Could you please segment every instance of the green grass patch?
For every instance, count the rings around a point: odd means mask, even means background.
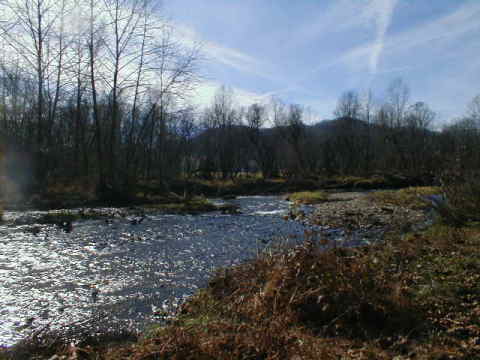
[[[152,204],[147,204],[145,207],[146,209],[163,211],[167,213],[190,214],[194,214],[198,213],[215,211],[220,209],[205,198],[201,197],[196,197],[192,199],[182,199],[180,198],[159,202]]]
[[[328,194],[322,191],[304,191],[302,192],[296,192],[289,195],[288,198],[289,200],[294,202],[298,204],[313,204],[320,203],[324,202],[328,200]]]
[[[411,187],[398,190],[385,190],[373,192],[367,195],[369,199],[381,205],[391,205],[404,207],[418,210],[425,209],[431,206],[431,203],[423,198],[423,196],[432,195],[441,193],[441,189],[438,187]]]

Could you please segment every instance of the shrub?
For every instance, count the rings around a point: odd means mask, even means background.
[[[471,221],[480,221],[480,170],[466,169],[460,165],[456,165],[442,174],[440,179],[443,191],[446,201],[442,205],[438,207],[439,212],[445,222],[456,225],[461,225]]]

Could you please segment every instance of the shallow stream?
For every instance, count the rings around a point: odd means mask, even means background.
[[[253,257],[265,248],[284,241],[295,242],[301,240],[307,225],[297,221],[285,221],[285,217],[291,204],[277,197],[258,196],[254,197],[240,197],[230,202],[240,207],[241,214],[227,215],[218,212],[199,215],[176,215],[150,214],[139,224],[132,224],[132,217],[117,217],[110,221],[100,220],[86,220],[73,222],[73,231],[68,233],[54,225],[35,225],[36,230],[32,232],[32,223],[45,212],[5,212],[6,222],[0,226],[0,344],[11,345],[30,331],[41,328],[47,324],[58,326],[81,321],[101,312],[106,312],[110,318],[120,321],[129,321],[133,327],[141,328],[150,322],[159,321],[159,317],[171,311],[187,297],[206,284],[213,271],[221,267],[234,265]],[[22,226],[19,218],[31,219]]]

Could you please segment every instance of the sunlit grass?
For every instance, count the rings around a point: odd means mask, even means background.
[[[400,206],[419,210],[427,208],[432,204],[423,198],[425,196],[438,194],[442,193],[440,187],[410,187],[398,190],[385,190],[373,192],[367,195],[369,199],[381,205],[389,205]]]
[[[195,197],[191,199],[181,199],[183,198],[172,199],[172,198],[154,203],[145,205],[145,208],[158,210],[170,213],[195,213],[213,211],[218,210],[218,207],[211,203],[210,201],[203,197]]]
[[[320,203],[324,202],[328,200],[328,194],[323,191],[305,191],[301,192],[297,192],[289,195],[288,198],[289,200],[299,204],[313,204]]]

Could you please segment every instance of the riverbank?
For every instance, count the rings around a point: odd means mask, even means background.
[[[361,232],[366,236],[380,232],[384,234],[392,232],[406,233],[423,229],[432,223],[432,213],[428,210],[432,204],[424,197],[429,195],[438,194],[441,190],[437,187],[411,187],[395,191],[389,190],[370,192],[348,192],[327,194],[326,200],[317,204],[313,222],[317,225],[328,228],[341,228],[348,232]]]
[[[60,182],[49,184],[41,191],[23,191],[12,184],[3,186],[3,208],[7,210],[27,210],[31,209],[48,210],[77,208],[143,206],[154,206],[167,210],[171,209],[173,213],[184,212],[198,212],[215,210],[211,205],[201,204],[198,200],[202,198],[232,198],[238,196],[265,195],[280,195],[302,191],[325,190],[359,191],[373,189],[394,189],[412,186],[420,186],[432,181],[428,178],[421,178],[390,174],[382,174],[363,178],[350,176],[314,177],[307,179],[292,179],[280,178],[264,179],[252,176],[229,179],[216,179],[206,180],[193,178],[185,180],[176,180],[166,184],[154,180],[141,182],[131,189],[129,194],[99,194],[90,179],[79,179],[75,182]]]
[[[339,359],[409,359],[476,359],[480,351],[480,223],[470,223],[458,228],[439,224],[405,233],[399,228],[385,233],[386,239],[369,246],[350,248],[333,247],[325,252],[330,240],[311,233],[312,240],[294,248],[281,248],[264,253],[255,259],[229,269],[220,270],[207,286],[183,305],[170,325],[160,325],[134,338],[125,334],[94,336],[90,332],[73,345],[59,334],[43,334],[18,345],[17,353],[24,351],[31,355],[37,354],[46,359],[56,354],[57,358],[134,359],[142,358],[179,359]],[[406,194],[382,196],[376,199],[354,194],[333,195],[333,201],[320,204],[313,219],[326,222],[324,205],[342,204],[341,208],[373,206],[388,214],[382,207],[391,208],[395,214],[401,206],[412,211],[417,205],[399,206]],[[363,219],[359,216],[358,226],[373,216],[365,215]]]

